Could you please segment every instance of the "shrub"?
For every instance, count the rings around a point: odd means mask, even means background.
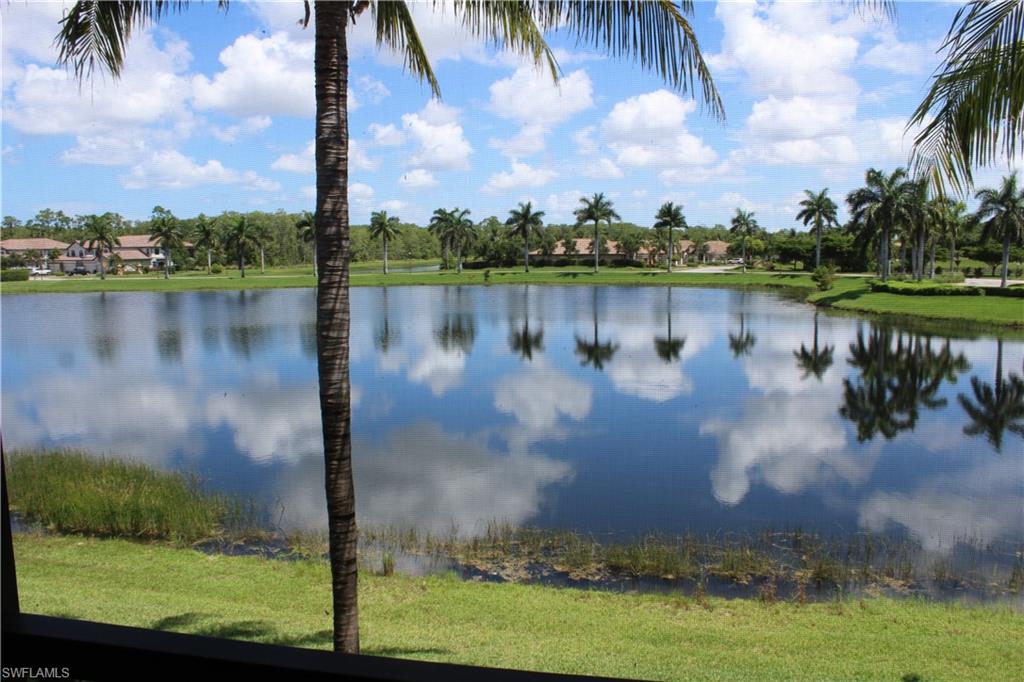
[[[4,269],[0,271],[0,280],[9,282],[20,281],[28,281],[30,272],[28,269]]]
[[[936,275],[932,282],[937,283],[962,283],[965,279],[964,274],[960,272],[950,272],[952,273],[938,274]]]
[[[820,266],[812,273],[811,278],[816,284],[820,291],[826,291],[832,288],[835,279],[836,269],[834,266]]]
[[[221,274],[224,269],[222,265],[218,263],[214,263],[211,267],[211,274]]]
[[[986,289],[985,294],[987,296],[991,296],[1017,298],[1024,298],[1024,288],[1015,287],[1007,288],[996,288],[992,287]]]
[[[906,282],[883,282],[875,280],[869,283],[871,291],[876,292],[916,296],[983,296],[985,292],[983,287],[958,286],[949,284],[918,283]]]
[[[984,268],[982,267],[974,267],[972,270],[972,275],[975,277],[982,277],[984,274]]]

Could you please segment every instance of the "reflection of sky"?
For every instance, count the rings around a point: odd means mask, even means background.
[[[1007,431],[999,454],[982,438],[962,434],[967,420],[956,395],[970,392],[970,376],[994,382],[996,345],[993,338],[952,339],[951,350],[965,355],[971,368],[938,389],[945,405],[921,410],[915,429],[859,444],[855,425],[840,415],[844,379],[859,379],[847,360],[859,321],[818,314],[818,345],[834,348],[834,360],[820,378],[805,375],[793,353],[813,343],[815,311],[772,295],[696,289],[549,287],[354,288],[351,344],[357,502],[361,523],[405,525],[473,533],[489,519],[615,533],[739,530],[800,525],[828,531],[908,529],[932,549],[948,548],[957,538],[1024,540],[1024,442]],[[8,296],[2,302],[2,429],[8,446],[69,446],[144,459],[160,466],[195,469],[220,489],[256,495],[279,506],[286,525],[319,525],[323,520],[319,402],[316,387],[313,293],[305,289],[238,292]],[[615,348],[601,371],[582,363],[575,340],[593,341]],[[1003,343],[1003,373],[1022,373],[1024,343]],[[755,340],[748,353],[735,358],[728,339],[739,331],[740,321]],[[509,340],[527,328],[537,341],[531,356]],[[664,357],[670,326],[679,353]]]

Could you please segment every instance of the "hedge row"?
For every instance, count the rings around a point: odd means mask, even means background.
[[[1019,298],[1024,298],[1024,289],[1018,288],[1009,288],[1005,289],[989,287],[967,286],[960,286],[945,284],[871,281],[869,285],[872,292],[889,293],[902,295],[921,296],[989,296]]]
[[[0,271],[0,281],[14,282],[15,281],[28,281],[30,272],[28,269],[4,269]]]

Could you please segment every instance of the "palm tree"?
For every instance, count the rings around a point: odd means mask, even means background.
[[[801,210],[796,217],[806,226],[810,223],[814,223],[814,231],[816,240],[815,261],[815,269],[821,266],[821,241],[824,227],[837,224],[837,207],[835,203],[828,195],[828,187],[819,192],[815,193],[810,190],[805,190],[806,198],[800,202]]]
[[[370,230],[370,237],[376,239],[381,239],[383,246],[383,271],[385,275],[389,274],[388,259],[388,250],[389,242],[397,237],[401,233],[400,218],[393,216],[389,217],[386,211],[379,211],[371,213]]]
[[[524,271],[529,273],[529,240],[531,233],[542,234],[543,230],[543,223],[542,218],[546,214],[542,211],[532,211],[532,202],[520,202],[517,209],[509,210],[509,217],[506,221],[506,225],[510,227],[509,233],[513,236],[518,236],[524,238]]]
[[[1011,160],[1019,153],[1024,131],[1024,44],[1024,3],[1020,0],[972,0],[957,12],[940,50],[945,54],[944,62],[936,71],[931,88],[908,122],[907,129],[924,125],[915,137],[911,165],[920,177],[927,176],[939,193],[947,182],[962,196],[973,184],[972,166],[986,166],[1005,157]]]
[[[226,246],[235,252],[238,260],[241,277],[245,278],[246,253],[256,247],[259,243],[258,228],[250,222],[246,216],[242,214],[226,234]]]
[[[740,312],[739,317],[740,326],[737,333],[728,335],[730,348],[735,358],[745,355],[749,355],[756,343],[756,338],[745,326],[745,314]]]
[[[967,224],[966,206],[963,202],[954,200],[948,197],[940,197],[933,200],[935,204],[936,233],[938,237],[943,237],[948,241],[950,248],[950,257],[949,268],[950,272],[955,272],[957,261],[956,254],[958,237]]]
[[[451,212],[442,208],[437,208],[433,213],[427,229],[432,234],[440,241],[443,251],[443,265],[445,270],[449,270],[449,255],[453,225]]]
[[[354,487],[352,482],[349,359],[350,307],[348,293],[350,246],[348,212],[348,26],[369,10],[378,44],[403,54],[406,67],[439,94],[439,87],[406,2],[335,1],[305,1],[304,27],[312,17],[315,28],[314,56],[316,116],[316,238],[320,263],[317,294],[317,360],[324,447],[332,588],[335,650],[356,653],[359,649],[356,591],[357,561]],[[544,40],[545,32],[563,30],[585,43],[619,57],[628,57],[653,70],[679,91],[692,91],[697,80],[705,106],[718,118],[724,117],[724,109],[688,18],[693,12],[693,2],[589,3],[554,0],[546,3],[496,2],[459,2],[451,7],[471,34],[488,37],[495,46],[530,56],[536,65],[547,65],[554,79],[559,73],[553,53]],[[58,39],[60,63],[70,64],[79,80],[90,76],[98,62],[116,77],[122,69],[129,35],[169,13],[187,8],[188,2],[110,2],[79,0],[64,14]]]
[[[667,272],[672,273],[673,255],[673,229],[685,229],[687,225],[683,214],[681,205],[677,205],[672,202],[665,202],[659,209],[656,215],[656,221],[653,227],[658,230],[663,230],[667,229],[668,236],[667,255]]]
[[[654,342],[655,352],[666,364],[670,364],[674,361],[679,359],[680,354],[686,342],[686,338],[673,338],[672,327],[672,305],[671,301],[672,287],[667,287],[667,337],[655,337]]]
[[[461,209],[457,207],[449,212],[449,239],[456,249],[457,274],[462,272],[462,256],[464,247],[468,247],[473,242],[477,235],[476,226],[468,216],[472,212],[468,209]]]
[[[318,271],[315,227],[316,223],[315,214],[309,211],[304,211],[296,223],[296,227],[299,232],[300,239],[304,242],[312,244],[312,250],[313,270],[314,278],[317,278]]]
[[[997,452],[1001,451],[1003,434],[1006,430],[1024,437],[1024,382],[1016,375],[1011,373],[1005,382],[1002,377],[1003,340],[998,338],[995,384],[994,388],[975,376],[970,379],[975,401],[973,403],[965,394],[958,394],[959,402],[972,421],[962,429],[964,433],[971,436],[983,434]]]
[[[579,201],[583,205],[574,212],[578,226],[592,221],[594,225],[594,237],[592,243],[592,248],[594,256],[594,273],[599,271],[599,257],[600,247],[599,228],[601,222],[606,222],[610,226],[612,220],[619,220],[620,216],[614,211],[612,202],[604,197],[604,193],[596,193],[589,199],[582,197]]]
[[[85,232],[83,236],[83,245],[94,251],[98,260],[101,279],[105,279],[105,271],[103,259],[105,250],[112,252],[115,246],[120,246],[120,239],[116,234],[110,221],[104,216],[89,215],[86,219]]]
[[[805,379],[812,374],[820,381],[823,375],[833,363],[834,346],[828,346],[819,349],[818,336],[818,311],[814,312],[814,328],[812,349],[807,349],[803,343],[798,351],[794,350],[793,353],[797,361],[798,366],[803,370],[803,378]]]
[[[195,248],[206,249],[207,259],[207,273],[211,275],[212,267],[212,251],[216,246],[219,240],[219,234],[214,222],[208,219],[205,215],[201,213],[196,220],[193,237]]]
[[[589,341],[577,335],[574,335],[576,346],[575,353],[580,356],[582,366],[592,365],[597,371],[602,371],[606,362],[610,362],[620,347],[612,341],[600,342],[598,330],[598,305],[597,301],[598,287],[591,287],[592,293],[592,314],[594,335],[593,341]]]
[[[1018,188],[1018,180],[1016,171],[1003,178],[1002,186],[998,189],[980,189],[974,197],[980,201],[976,214],[976,220],[982,224],[981,239],[985,241],[994,238],[1002,241],[1003,250],[1001,287],[1005,288],[1007,284],[1010,246],[1012,242],[1019,242],[1024,236],[1024,190]]]
[[[261,221],[254,224],[253,236],[255,246],[259,249],[260,257],[260,273],[265,275],[265,250],[267,245],[272,239],[272,235],[270,227],[267,223]]]
[[[851,220],[848,227],[855,233],[862,249],[866,250],[871,243],[877,240],[879,273],[882,280],[887,281],[889,274],[889,248],[892,230],[905,227],[912,222],[915,202],[916,183],[908,180],[906,169],[898,168],[890,174],[872,168],[866,172],[865,186],[849,193],[846,200],[851,210]]]
[[[184,235],[184,229],[181,224],[170,211],[160,206],[155,206],[152,212],[149,231],[152,241],[160,245],[164,253],[164,278],[169,279],[172,266],[172,250],[183,248],[185,242]]]
[[[743,272],[746,273],[747,262],[746,255],[746,247],[747,239],[756,236],[760,229],[757,222],[754,217],[754,213],[737,208],[736,215],[732,218],[730,232],[731,233],[740,237],[742,251],[741,256],[743,263]]]

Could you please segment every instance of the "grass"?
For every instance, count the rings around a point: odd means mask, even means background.
[[[815,603],[783,602],[595,592],[534,586],[469,582],[446,576],[419,578],[361,574],[359,584],[361,640],[364,654],[556,672],[673,680],[897,680],[913,674],[924,680],[1015,680],[1024,651],[1024,617],[1009,606],[970,606],[878,598]],[[21,604],[23,611],[165,630],[314,648],[330,648],[329,569],[324,561],[284,561],[202,554],[193,550],[83,537],[47,537],[18,533],[15,546]]]
[[[239,526],[246,515],[246,506],[237,501],[201,491],[197,478],[179,473],[158,471],[145,464],[113,458],[99,458],[77,451],[13,452],[7,456],[11,507],[25,519],[59,533],[76,533],[189,543],[218,535],[225,525]]]
[[[871,292],[864,277],[839,277],[831,291],[817,292],[808,274],[787,272],[709,273],[679,271],[669,274],[659,270],[631,268],[606,268],[598,273],[582,268],[534,268],[527,274],[518,268],[482,270],[466,270],[462,273],[434,271],[384,275],[379,272],[379,263],[354,264],[351,279],[352,286],[479,285],[485,284],[693,286],[786,289],[809,295],[807,300],[820,306],[854,312],[927,319],[985,327],[1024,328],[1024,299],[949,296],[913,297]],[[268,269],[266,276],[251,270],[243,280],[235,270],[212,276],[201,273],[187,273],[165,280],[157,275],[112,277],[104,281],[91,277],[4,283],[0,292],[7,294],[30,293],[77,293],[107,291],[176,291],[311,287],[314,282],[309,268]]]

